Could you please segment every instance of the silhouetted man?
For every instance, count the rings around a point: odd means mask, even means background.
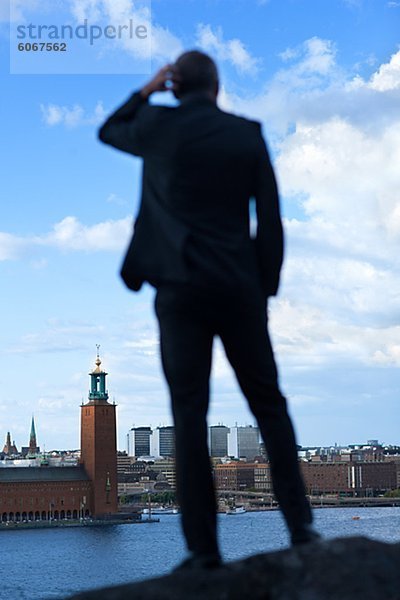
[[[213,339],[219,335],[241,388],[258,423],[269,457],[275,494],[285,518],[293,543],[307,542],[318,536],[310,526],[312,519],[299,470],[294,432],[277,379],[277,372],[267,328],[266,298],[277,293],[283,254],[283,238],[276,182],[259,123],[224,112],[217,107],[218,75],[214,62],[202,52],[192,51],[180,56],[174,65],[167,65],[108,119],[99,132],[101,141],[144,159],[141,206],[135,223],[135,231],[122,268],[122,276],[128,287],[138,291],[145,280],[157,289],[155,307],[159,323],[162,364],[169,387],[175,424],[177,492],[182,514],[182,524],[190,555],[183,566],[216,567],[220,560],[216,531],[216,503],[207,444],[207,415]],[[152,93],[169,90],[181,101],[178,107],[152,106],[147,102]],[[249,232],[249,200],[255,197],[258,232],[253,240]]]

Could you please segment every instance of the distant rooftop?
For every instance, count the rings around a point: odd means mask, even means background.
[[[0,483],[9,482],[22,482],[51,481],[79,481],[90,480],[82,466],[70,467],[51,467],[43,466],[41,467],[13,467],[0,469]]]

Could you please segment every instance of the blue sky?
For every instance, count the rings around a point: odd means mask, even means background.
[[[299,439],[302,445],[361,442],[374,437],[391,444],[399,443],[400,289],[399,263],[400,217],[400,2],[383,0],[153,0],[151,7],[152,70],[176,58],[181,50],[198,46],[213,55],[218,63],[223,84],[219,101],[222,108],[262,121],[279,179],[287,242],[286,262],[279,296],[270,302],[270,319],[284,393],[288,396]],[[126,432],[131,426],[171,424],[168,398],[159,365],[157,331],[152,309],[153,291],[148,287],[135,296],[123,288],[117,273],[137,208],[141,168],[140,161],[101,145],[95,137],[101,119],[146,81],[145,75],[62,75],[10,75],[8,2],[0,1],[2,217],[0,229],[1,316],[0,375],[0,437],[10,430],[18,446],[27,444],[32,412],[36,417],[38,442],[47,449],[79,446],[79,404],[87,398],[90,371],[99,342],[111,397],[118,403],[119,446],[123,449]],[[210,423],[243,424],[253,422],[216,341]],[[95,10],[108,20],[136,12],[132,0],[62,0],[63,7],[74,20],[83,15],[91,19]],[[18,19],[42,18],[50,3],[44,1],[13,0]],[[115,51],[126,61],[133,49],[121,44]],[[155,102],[170,101],[165,94],[157,96]]]

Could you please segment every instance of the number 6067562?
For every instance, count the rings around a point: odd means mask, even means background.
[[[18,51],[35,52],[63,52],[67,51],[67,45],[65,42],[59,43],[55,43],[45,42],[35,43],[25,42],[18,44]]]

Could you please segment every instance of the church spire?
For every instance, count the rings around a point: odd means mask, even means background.
[[[18,451],[15,444],[15,441],[11,442],[11,436],[10,432],[7,432],[6,442],[3,449],[3,454],[7,455],[8,456],[17,455]]]
[[[32,415],[31,427],[30,434],[29,446],[28,457],[34,457],[37,455],[38,449],[37,444],[35,427],[34,416]]]
[[[11,437],[10,432],[7,432],[6,442],[3,449],[3,453],[7,455],[11,454]]]
[[[36,434],[35,429],[34,416],[32,415],[31,427],[30,436],[30,441],[34,441],[34,442],[36,446]]]

